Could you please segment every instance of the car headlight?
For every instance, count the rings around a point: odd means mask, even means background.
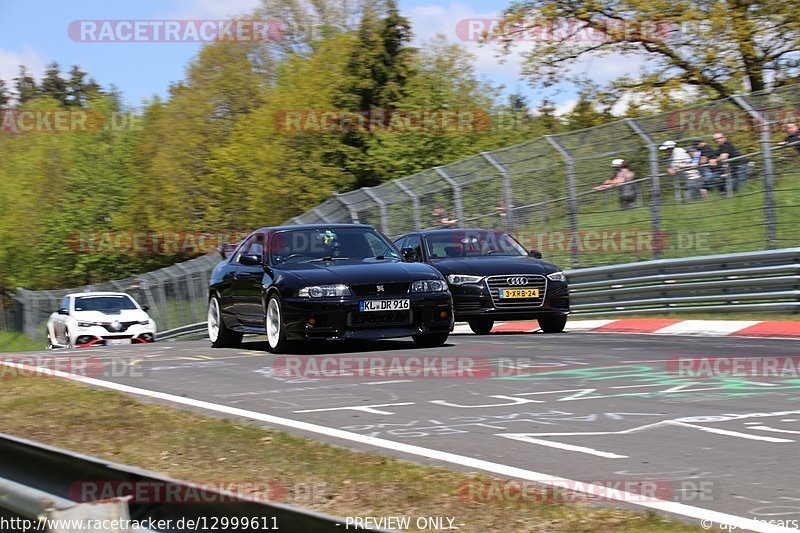
[[[459,285],[473,283],[479,283],[483,278],[482,276],[478,276],[458,274],[451,274],[447,276],[449,282],[454,285]]]
[[[101,326],[104,325],[100,322],[78,322],[78,327],[86,327]]]
[[[566,277],[563,272],[556,272],[547,275],[547,278],[553,281],[562,282],[566,282]]]
[[[139,325],[149,325],[150,323],[150,321],[148,320],[143,320],[138,322]]]
[[[337,284],[339,285],[332,285],[312,286],[301,288],[298,292],[298,297],[311,298],[342,297],[351,295],[348,285]]]
[[[419,280],[412,283],[410,287],[409,292],[413,293],[422,292],[439,292],[447,290],[447,285],[444,281],[438,280]]]

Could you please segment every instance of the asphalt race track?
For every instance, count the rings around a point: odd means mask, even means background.
[[[537,334],[452,335],[444,348],[418,349],[408,340],[390,340],[365,344],[328,343],[288,358],[265,353],[264,343],[254,336],[238,349],[211,349],[207,341],[165,342],[149,346],[105,348],[80,353],[102,358],[106,364],[101,380],[223,406],[222,416],[243,416],[237,409],[318,425],[352,435],[343,441],[341,432],[308,430],[302,424],[281,429],[348,446],[401,456],[419,462],[476,470],[473,459],[574,480],[653,480],[668,488],[662,499],[750,519],[767,520],[800,520],[800,377],[720,376],[692,378],[678,374],[671,362],[680,357],[726,357],[799,356],[797,340],[693,337],[597,333]],[[477,363],[478,373],[432,377],[390,376],[295,378],[284,375],[290,361],[308,371],[308,362],[324,360],[353,356],[381,358],[420,356]],[[430,457],[399,447],[380,445],[388,441],[458,455],[466,460],[452,462],[447,454]],[[514,477],[514,469],[494,471],[495,475]],[[45,357],[65,357],[66,352],[41,352]]]

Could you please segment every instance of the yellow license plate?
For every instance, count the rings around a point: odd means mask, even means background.
[[[539,298],[539,289],[530,288],[532,289],[504,289],[500,291],[500,298]]]

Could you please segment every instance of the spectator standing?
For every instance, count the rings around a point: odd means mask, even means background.
[[[685,189],[687,200],[693,200],[697,195],[705,197],[702,191],[704,190],[701,175],[693,158],[685,149],[677,145],[677,142],[669,140],[663,143],[658,149],[665,151],[670,159],[667,166],[667,173],[677,180],[682,189]],[[686,184],[680,183],[680,178],[685,178]],[[699,164],[700,157],[698,154],[697,160]]]
[[[715,132],[712,136],[718,147],[714,156],[709,162],[712,168],[716,168],[717,174],[723,179],[726,174],[723,165],[727,165],[730,170],[726,177],[731,180],[732,189],[736,191],[739,187],[743,186],[747,179],[747,161],[744,159],[738,159],[740,154],[730,141],[720,132]],[[724,191],[724,178],[721,184],[721,190]],[[732,158],[734,160],[729,162]]]
[[[635,180],[635,174],[630,168],[628,162],[622,159],[614,159],[611,164],[614,169],[614,174],[612,178],[597,186],[593,187],[593,190],[604,190],[616,187],[620,189],[620,207],[624,209],[633,207],[636,199],[636,189],[634,184],[630,183]]]
[[[800,130],[796,123],[787,123],[786,126],[787,135],[784,140],[778,144],[782,146],[786,146],[788,145],[793,146],[796,151],[800,154]]]

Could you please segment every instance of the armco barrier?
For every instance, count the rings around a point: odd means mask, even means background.
[[[765,311],[800,312],[800,247],[776,250],[649,261],[566,271],[570,286],[571,307],[576,315],[585,315],[706,311],[727,312]]]
[[[190,494],[197,486],[143,470],[105,461],[4,434],[0,435],[0,517],[24,518],[38,522],[45,519],[102,520],[130,519],[141,523],[149,519],[167,521],[177,525],[179,519],[200,519],[204,517],[208,521],[239,518],[239,525],[252,523],[254,527],[236,527],[236,532],[263,531],[263,517],[275,518],[278,531],[299,532],[341,532],[345,520],[279,503],[257,501],[203,487],[204,499],[212,502],[139,502],[118,498],[100,504],[75,501],[75,485],[85,481],[114,483],[125,482],[149,487],[162,486],[177,487],[176,493]],[[138,529],[134,533],[148,533],[152,531],[182,531],[181,529]],[[69,529],[34,529],[30,530],[68,533]],[[219,498],[207,498],[210,493]]]

